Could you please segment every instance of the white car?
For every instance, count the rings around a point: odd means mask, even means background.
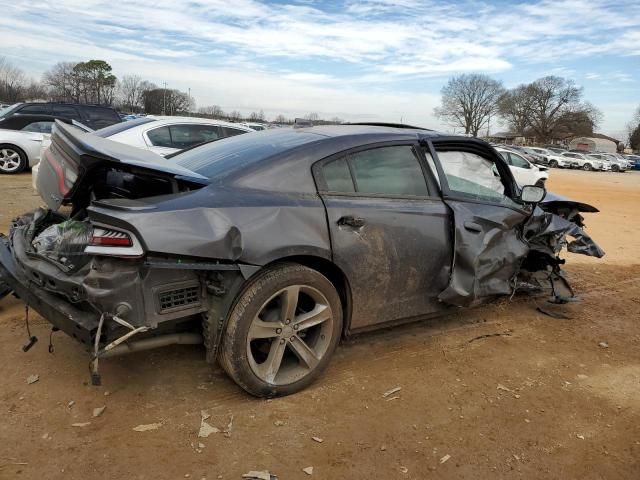
[[[252,129],[256,131],[260,131],[268,129],[266,128],[268,127],[264,124],[255,122],[245,122],[240,125],[242,125]]]
[[[161,156],[165,156],[203,143],[235,135],[254,132],[251,128],[227,122],[203,118],[192,117],[162,116],[147,116],[109,126],[92,132],[95,135],[115,141],[151,151]],[[37,167],[32,169],[32,183],[35,189],[38,171]],[[42,155],[50,143],[50,138],[46,138],[42,145]]]
[[[0,174],[11,174],[18,173],[37,164],[40,159],[41,145],[48,137],[54,124],[56,117],[45,115],[16,115],[0,120]],[[68,120],[62,120],[68,123],[72,122]]]
[[[544,186],[546,181],[549,177],[549,173],[546,168],[534,164],[530,162],[519,153],[509,149],[503,148],[495,148],[498,152],[508,164],[513,175],[519,186],[531,185]]]
[[[584,154],[577,152],[563,152],[561,155],[566,158],[570,159],[572,168],[580,168],[586,171],[596,170],[607,171],[612,169],[609,164],[595,158],[591,158]]]
[[[614,172],[625,172],[628,168],[628,163],[626,160],[622,160],[613,154],[607,153],[599,153],[597,152],[588,154],[587,157],[596,159],[602,162],[606,165],[608,165],[610,170]]]
[[[94,131],[95,135],[122,143],[149,150],[164,156],[207,142],[235,135],[254,132],[251,128],[238,124],[204,118],[190,117],[148,116],[113,125]]]
[[[537,153],[542,156],[548,166],[554,168],[570,168],[572,162],[558,153],[548,149],[540,147],[527,147],[528,149],[533,151]]]

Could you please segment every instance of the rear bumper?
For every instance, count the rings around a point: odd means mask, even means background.
[[[19,298],[45,318],[55,327],[89,347],[95,334],[98,324],[99,316],[97,312],[86,312],[75,307],[69,302],[45,290],[23,276],[22,272],[15,259],[11,250],[9,240],[6,236],[0,234],[0,279],[9,286]]]

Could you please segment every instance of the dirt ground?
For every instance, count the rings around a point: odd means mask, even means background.
[[[172,347],[101,362],[104,387],[88,386],[88,356],[79,345],[59,333],[54,336],[55,353],[47,352],[48,323],[36,315],[32,327],[40,341],[28,354],[20,351],[26,336],[23,323],[24,308],[19,301],[6,297],[0,304],[0,478],[87,479],[97,478],[164,479],[237,479],[250,470],[269,470],[282,480],[309,478],[301,469],[312,466],[314,479],[530,478],[561,479],[640,479],[640,171],[623,174],[552,170],[549,186],[552,191],[595,204],[602,213],[587,215],[588,231],[608,253],[602,261],[570,254],[566,269],[582,301],[563,308],[569,319],[555,319],[535,311],[545,301],[522,297],[435,320],[360,336],[342,344],[325,375],[308,390],[293,396],[269,401],[253,399],[235,386],[222,372],[205,366],[203,348]],[[0,177],[0,226],[4,232],[11,217],[40,204],[29,188],[30,177],[26,175]],[[222,431],[203,439],[197,438],[202,409],[212,416],[207,421]],[[139,432],[132,429],[141,424],[159,424],[156,430]],[[401,391],[384,399],[383,392],[399,386]],[[106,411],[93,419],[93,409],[106,405]],[[39,382],[27,384],[29,375],[39,375]]]

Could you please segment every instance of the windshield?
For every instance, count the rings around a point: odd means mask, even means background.
[[[265,159],[302,145],[325,138],[316,134],[293,129],[279,129],[277,130],[269,130],[255,134],[230,137],[202,145],[186,151],[175,156],[171,160],[181,166],[211,179],[220,179],[232,175],[238,171],[260,162]]]
[[[137,126],[155,121],[157,120],[153,118],[145,117],[141,118],[111,125],[95,131],[94,134],[100,137],[105,138],[109,137],[116,134],[130,129]]]
[[[0,118],[2,118],[16,110],[21,104],[17,103],[10,106],[0,109]]]

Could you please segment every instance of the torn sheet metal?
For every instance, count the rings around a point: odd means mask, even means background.
[[[446,201],[454,215],[455,245],[454,261],[449,286],[437,297],[444,303],[459,306],[469,306],[483,298],[513,294],[519,283],[549,291],[552,297],[561,302],[570,301],[574,294],[560,267],[565,262],[557,256],[565,246],[569,252],[602,258],[605,252],[585,233],[583,221],[580,211],[596,212],[595,207],[552,196],[551,201],[535,209],[528,219],[526,214],[506,208],[453,201]]]
[[[512,209],[474,203],[447,201],[447,205],[453,210],[455,236],[453,268],[449,285],[438,297],[442,302],[462,307],[471,305],[480,298],[498,295],[510,295],[513,291],[515,278],[522,262],[530,249],[523,239],[518,225],[523,222],[526,215]]]

